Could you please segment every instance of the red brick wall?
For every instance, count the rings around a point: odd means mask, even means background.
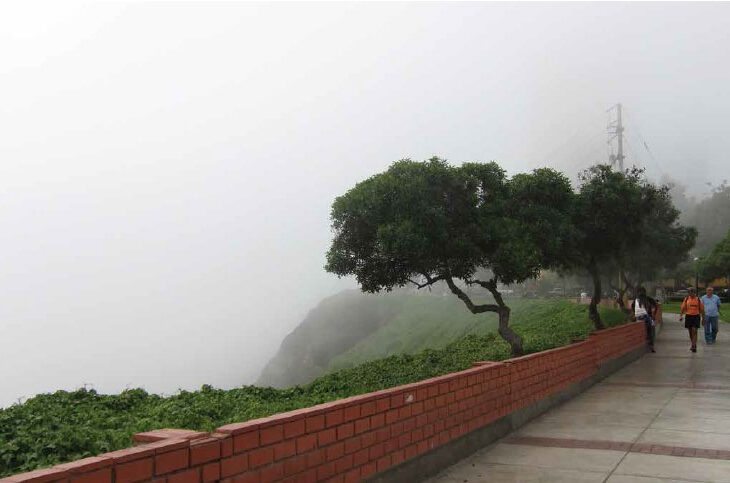
[[[161,430],[135,435],[138,446],[58,466],[5,478],[0,482],[54,481],[76,483],[123,483],[139,481],[149,482],[192,483],[215,481],[265,482],[270,481],[359,481],[420,455],[550,395],[594,374],[601,364],[642,346],[645,342],[644,324],[637,322],[591,334],[587,341],[500,362],[477,363],[471,369],[415,383],[251,421],[226,425],[211,434],[182,430]]]

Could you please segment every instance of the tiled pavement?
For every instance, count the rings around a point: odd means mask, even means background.
[[[730,482],[730,325],[721,324],[717,344],[708,346],[700,341],[697,354],[690,353],[687,333],[674,314],[664,314],[665,323],[656,345],[657,354],[648,354],[577,397],[537,418],[516,432],[447,469],[430,481],[434,483],[511,482],[584,482],[636,483],[697,481],[702,482]]]

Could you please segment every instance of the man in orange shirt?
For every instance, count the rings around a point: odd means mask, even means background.
[[[688,329],[691,342],[691,346],[690,350],[693,352],[697,352],[697,331],[700,326],[700,322],[704,325],[705,310],[702,301],[697,297],[695,288],[690,288],[688,297],[685,298],[681,306],[679,321],[682,322],[682,318],[686,313],[685,322],[685,327]]]

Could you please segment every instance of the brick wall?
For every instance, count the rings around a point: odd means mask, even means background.
[[[602,364],[642,346],[646,342],[643,322],[637,322],[594,333],[587,340],[562,347],[499,362],[480,362],[467,370],[398,387],[255,420],[223,426],[211,434],[184,430],[160,430],[134,435],[138,446],[0,480],[4,483],[15,482],[122,483],[141,481],[147,482],[192,483],[215,481],[263,482],[274,481],[312,482],[317,481],[360,481],[427,452],[563,389],[594,374]]]

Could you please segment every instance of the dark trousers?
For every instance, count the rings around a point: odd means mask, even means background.
[[[654,323],[652,319],[649,315],[639,316],[639,320],[644,320],[647,336],[648,347],[653,348],[654,345],[655,331]]]

